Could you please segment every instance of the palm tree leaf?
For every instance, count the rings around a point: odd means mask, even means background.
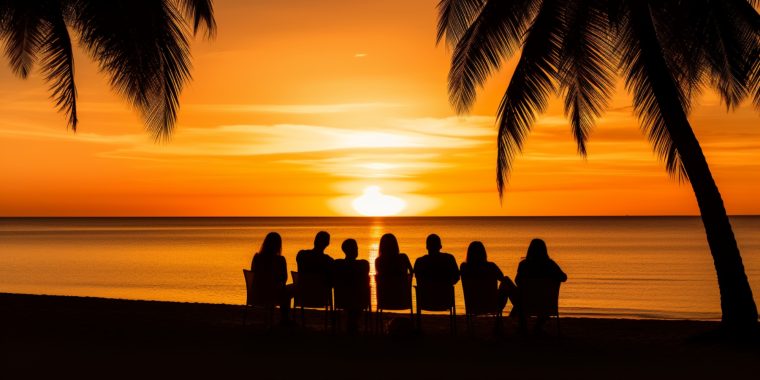
[[[677,124],[686,119],[686,112],[689,103],[686,95],[669,68],[661,43],[656,33],[655,20],[647,2],[636,0],[627,0],[626,5],[620,26],[616,33],[621,56],[621,65],[625,76],[626,86],[633,94],[634,109],[641,120],[642,126],[655,151],[665,162],[667,171],[681,181],[689,179],[673,140],[668,124],[675,128]]]
[[[70,36],[64,18],[63,10],[52,8],[45,19],[46,27],[40,50],[42,56],[41,67],[46,80],[50,85],[52,96],[59,110],[67,115],[69,125],[75,132],[77,127],[77,107],[76,103],[77,93],[74,78],[74,55]]]
[[[526,37],[521,56],[498,110],[498,127],[497,186],[501,197],[508,179],[514,156],[521,151],[524,139],[536,119],[536,115],[545,109],[550,96],[556,89],[555,81],[558,75],[557,70],[562,43],[563,25],[563,8],[561,0],[545,0],[542,5]]]
[[[158,140],[169,137],[176,121],[180,90],[190,78],[190,55],[184,22],[171,0],[111,0],[107,2],[78,0],[75,25],[81,36],[82,43],[99,63],[102,71],[109,74],[112,88],[127,99],[142,115],[146,123],[146,127]]]
[[[486,0],[442,0],[437,4],[438,12],[438,18],[436,42],[438,44],[445,36],[447,43],[451,46],[455,46],[472,22],[474,18],[480,13]]]
[[[572,130],[579,152],[582,156],[586,156],[586,142],[596,119],[601,116],[615,88],[615,78],[614,57],[612,53],[611,38],[609,32],[606,2],[601,0],[581,0],[567,4],[565,13],[566,33],[563,39],[558,72],[560,90],[565,94],[565,113],[570,117]]]
[[[2,33],[5,38],[5,52],[13,72],[22,78],[27,78],[36,59],[37,53],[43,37],[43,24],[41,16],[44,9],[44,2],[21,0],[6,0],[2,6]]]
[[[710,0],[708,9],[709,21],[706,30],[706,35],[697,37],[696,40],[702,41],[705,48],[706,62],[711,72],[711,82],[721,96],[723,101],[729,109],[737,107],[748,94],[751,89],[750,81],[754,62],[758,59],[757,52],[760,48],[758,41],[758,36],[760,24],[757,13],[746,1],[738,2],[734,0]],[[744,7],[736,3],[744,3]]]
[[[502,61],[509,58],[517,49],[524,32],[535,11],[537,0],[516,0],[512,1],[488,0],[478,15],[456,44],[448,80],[450,101],[455,107],[458,113],[466,113],[474,102],[476,95],[476,89],[481,86],[493,71],[498,70]]]
[[[212,38],[216,35],[217,27],[214,15],[213,2],[212,0],[180,0],[180,4],[189,18],[193,20],[193,30],[196,35],[200,27],[201,23],[205,24],[206,34],[206,38]]]

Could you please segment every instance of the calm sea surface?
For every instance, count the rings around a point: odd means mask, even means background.
[[[538,236],[546,240],[550,254],[568,274],[569,280],[561,288],[560,307],[564,315],[640,318],[677,318],[714,319],[720,316],[718,289],[711,258],[700,220],[693,217],[483,218],[62,218],[0,219],[0,292],[108,297],[134,299],[240,304],[245,301],[245,287],[241,269],[250,266],[251,258],[267,232],[276,231],[283,235],[285,256],[290,270],[295,270],[295,253],[300,249],[309,248],[316,232],[323,229],[332,233],[332,243],[327,252],[334,257],[343,257],[339,247],[343,239],[355,237],[360,247],[360,257],[374,261],[380,236],[388,231],[397,235],[402,249],[413,260],[425,253],[424,244],[427,233],[438,233],[443,239],[444,250],[463,260],[470,240],[482,240],[486,246],[490,260],[498,264],[506,275],[512,276],[531,239]],[[732,221],[757,303],[760,293],[760,217],[732,217]],[[461,288],[457,285],[457,301],[460,312],[464,310]]]

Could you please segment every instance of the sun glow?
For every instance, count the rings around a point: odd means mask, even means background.
[[[370,186],[365,189],[363,194],[355,199],[352,203],[353,208],[362,215],[369,216],[387,216],[396,215],[402,211],[406,206],[406,202],[400,198],[388,195],[382,193],[381,188],[377,186]]]

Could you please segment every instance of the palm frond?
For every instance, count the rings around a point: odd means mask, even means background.
[[[46,27],[40,50],[42,57],[41,66],[45,79],[49,83],[53,98],[59,111],[64,112],[67,116],[69,126],[76,131],[78,121],[76,100],[77,92],[74,77],[74,57],[71,39],[64,18],[63,9],[52,9],[45,18]]]
[[[44,8],[44,2],[21,0],[6,0],[3,5],[2,33],[5,38],[5,53],[9,61],[12,71],[21,78],[26,78],[32,70],[43,36],[43,25],[41,15]]]
[[[507,59],[517,50],[523,34],[535,11],[538,0],[516,0],[512,1],[488,0],[478,15],[456,44],[448,80],[450,100],[459,114],[467,112],[475,100],[477,88],[481,87],[490,74],[499,68],[503,60]]]
[[[474,19],[481,11],[486,0],[442,0],[437,4],[438,12],[438,18],[436,42],[437,44],[445,38],[448,45],[455,46]]]
[[[563,32],[563,8],[561,0],[545,0],[542,5],[526,37],[521,56],[498,110],[498,146],[497,169],[497,186],[501,197],[508,179],[514,156],[522,150],[523,142],[536,118],[536,114],[542,112],[546,107],[550,95],[556,90],[557,70],[562,43],[561,39]]]
[[[206,38],[211,38],[215,37],[217,29],[214,13],[213,4],[213,0],[180,0],[180,4],[189,18],[193,20],[193,31],[196,35],[202,23],[205,24]]]
[[[681,121],[686,119],[689,100],[669,68],[661,43],[658,39],[655,23],[648,2],[637,0],[627,0],[621,24],[616,34],[621,55],[621,64],[625,78],[626,86],[633,94],[634,109],[641,120],[642,126],[659,157],[665,161],[667,171],[680,180],[689,180],[671,133],[671,129],[679,129]]]
[[[605,1],[599,0],[581,0],[566,4],[565,17],[566,33],[563,39],[558,72],[560,90],[565,94],[565,112],[570,118],[573,135],[577,144],[579,154],[586,156],[586,142],[597,118],[601,116],[606,107],[615,87],[615,73],[607,11]]]
[[[180,92],[185,82],[190,79],[190,55],[183,22],[173,3],[168,0],[149,1],[111,0],[107,2],[80,0],[77,6],[75,25],[81,36],[81,41],[100,66],[101,70],[109,75],[112,88],[127,99],[142,115],[146,123],[146,128],[158,139],[168,138],[176,120]]]
[[[706,14],[710,16],[706,36],[697,36],[698,40],[704,40],[706,61],[711,71],[712,84],[720,94],[723,101],[729,109],[737,107],[749,94],[751,84],[750,80],[754,63],[758,58],[756,54],[760,49],[760,44],[758,40],[760,29],[757,13],[746,1],[726,0],[711,0]]]

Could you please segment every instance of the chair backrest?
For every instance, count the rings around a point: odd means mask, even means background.
[[[314,273],[301,273],[293,271],[291,272],[295,286],[296,292],[294,300],[294,304],[298,307],[305,307],[320,308],[332,305],[332,290],[325,275]]]
[[[369,275],[356,278],[334,278],[334,297],[335,307],[341,309],[348,309],[352,308],[363,309],[370,307],[371,298],[370,281]]]
[[[378,309],[387,310],[403,310],[412,309],[412,274],[405,274],[403,275],[375,275],[377,306]]]
[[[463,289],[466,313],[471,315],[488,314],[497,314],[502,310],[499,310],[498,293],[498,284],[496,279],[492,278],[484,278],[469,276],[462,276],[462,285]]]
[[[527,278],[522,280],[519,286],[520,298],[521,301],[520,306],[522,312],[527,316],[547,316],[558,315],[558,301],[561,282],[555,280],[538,278],[534,279]]]
[[[434,311],[445,311],[449,310],[454,306],[455,298],[455,293],[454,286],[448,283],[444,283],[435,281],[420,281],[418,278],[416,289],[416,296],[417,308],[421,310]]]
[[[277,302],[277,290],[275,284],[271,279],[261,278],[256,278],[251,270],[243,269],[243,272],[246,284],[247,295],[246,300],[246,304],[252,306],[274,306]]]

